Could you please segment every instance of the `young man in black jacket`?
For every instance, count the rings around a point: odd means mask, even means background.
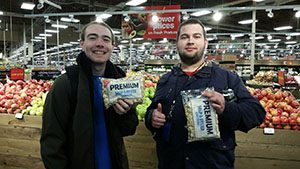
[[[72,67],[70,75],[64,74],[57,78],[47,96],[44,109],[41,139],[41,153],[44,164],[47,169],[128,169],[128,163],[127,156],[123,140],[123,136],[134,135],[138,123],[138,119],[133,104],[132,100],[122,99],[106,110],[103,103],[101,83],[99,78],[103,77],[108,78],[120,78],[125,76],[124,72],[109,61],[114,45],[115,39],[112,30],[107,24],[103,23],[91,22],[82,29],[80,45],[83,50],[78,56],[77,61],[78,65]]]
[[[234,169],[235,131],[240,130],[246,132],[259,125],[263,121],[265,114],[264,108],[260,104],[258,100],[252,97],[245,87],[238,75],[219,67],[215,63],[206,62],[204,58],[204,51],[207,47],[208,43],[203,25],[198,19],[191,19],[182,23],[179,27],[177,35],[177,48],[181,60],[181,64],[173,68],[172,71],[164,75],[158,83],[152,104],[148,107],[145,119],[146,126],[154,135],[156,142],[157,153],[159,164],[159,169]],[[180,91],[187,90],[191,90],[204,89],[209,87],[213,87],[215,91],[205,91],[202,95],[207,97],[218,116],[220,135],[221,138],[208,141],[200,141],[188,142],[188,136],[187,121]],[[225,99],[223,91],[233,91],[230,98]]]

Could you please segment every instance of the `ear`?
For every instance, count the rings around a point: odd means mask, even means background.
[[[205,44],[205,49],[207,49],[208,45],[208,40],[206,38],[204,42]]]
[[[84,41],[82,40],[80,40],[80,47],[82,48],[84,44]]]

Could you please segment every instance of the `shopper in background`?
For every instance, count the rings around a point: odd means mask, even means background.
[[[243,84],[238,75],[226,70],[222,69],[212,62],[205,61],[204,56],[204,52],[208,45],[203,24],[198,19],[190,19],[180,24],[177,34],[177,48],[181,61],[179,65],[174,67],[172,71],[162,76],[157,86],[155,95],[152,104],[148,107],[145,119],[146,126],[154,135],[156,142],[157,154],[159,162],[159,169],[230,169],[234,168],[234,161],[235,159],[234,152],[236,144],[235,139],[235,130],[246,132],[262,123],[265,115],[264,108],[260,105],[259,101],[252,97]],[[181,96],[180,91],[206,88],[213,87],[215,91],[205,91],[202,95],[207,97],[218,114],[219,127],[221,138],[209,141],[205,141],[187,142],[188,137],[187,122]],[[227,99],[223,95],[223,91],[229,91],[233,90],[232,97]]]
[[[64,74],[57,78],[48,94],[44,107],[42,130],[40,144],[41,142],[41,153],[44,164],[47,169],[128,169],[128,162],[125,148],[122,137],[134,134],[138,123],[138,119],[133,104],[132,100],[120,100],[114,105],[107,109],[104,108],[101,87],[101,83],[98,77],[115,78],[120,78],[125,76],[124,72],[109,61],[114,45],[115,39],[112,30],[107,24],[103,23],[91,22],[82,28],[80,45],[83,50],[78,56],[77,60],[78,66],[73,66],[69,73]]]

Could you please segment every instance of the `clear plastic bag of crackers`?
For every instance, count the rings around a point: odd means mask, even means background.
[[[113,105],[114,104],[120,99],[129,99],[133,100],[134,103],[141,103],[143,102],[144,92],[144,77],[141,71],[140,73],[136,73],[131,75],[127,75],[126,77],[117,79],[105,78],[101,78],[104,104],[106,109]]]
[[[209,101],[207,97],[202,96],[202,92],[205,90],[214,90],[214,88],[205,88],[207,89],[203,89],[189,90],[181,91],[182,98],[184,106],[185,113],[187,120],[188,138],[188,142],[201,141],[206,141],[220,138],[220,134],[218,124],[218,116],[216,112]]]

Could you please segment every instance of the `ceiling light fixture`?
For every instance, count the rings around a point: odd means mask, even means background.
[[[52,35],[53,34],[48,34],[44,33],[46,34],[43,33],[38,35],[40,36],[44,37],[42,36],[47,37],[51,37]]]
[[[128,2],[127,1],[126,5],[131,6],[137,6],[143,3],[147,2],[147,0],[132,0]]]
[[[272,9],[267,9],[266,12],[268,12],[267,15],[269,18],[273,18],[274,16],[274,12],[273,14]]]
[[[200,10],[202,11],[198,11],[191,14],[193,16],[199,17],[200,16],[206,15],[212,13],[212,11],[206,10]]]
[[[285,44],[296,44],[298,42],[296,41],[289,41],[285,42]]]
[[[255,2],[261,2],[265,0],[263,0],[252,0]]]
[[[52,33],[58,33],[60,31],[57,30],[45,29],[45,32]]]
[[[291,26],[280,26],[282,27],[278,27],[274,28],[274,30],[279,31],[284,30],[293,29],[293,27]]]
[[[253,19],[246,19],[248,20],[244,20],[237,22],[240,24],[249,24],[253,23]],[[255,20],[255,22],[258,22],[258,20]]]
[[[206,32],[212,30],[212,28],[210,27],[205,26],[204,29]]]
[[[44,3],[45,3],[56,8],[61,9],[63,8],[61,6],[54,3],[48,0],[39,0],[39,4],[37,5],[37,9],[42,9],[44,7]]]
[[[217,11],[218,12],[215,12],[213,16],[213,20],[218,21],[220,21],[221,20],[223,16],[222,13],[221,13]]]
[[[291,36],[286,36],[286,40],[290,40],[291,38]]]
[[[300,16],[300,10],[299,10],[295,13],[295,17],[299,18]]]
[[[4,14],[3,11],[0,11],[0,15],[3,15]]]
[[[69,27],[67,25],[63,25],[59,24],[60,25],[56,24],[52,24],[51,27],[52,27],[60,28],[65,29]]]
[[[75,19],[74,16],[75,15],[69,15],[69,17],[62,17],[60,20],[64,22],[71,22],[78,23],[81,21],[79,19]]]
[[[33,9],[35,6],[36,5],[30,2],[23,2],[21,6],[21,9],[29,10],[33,10]]]

